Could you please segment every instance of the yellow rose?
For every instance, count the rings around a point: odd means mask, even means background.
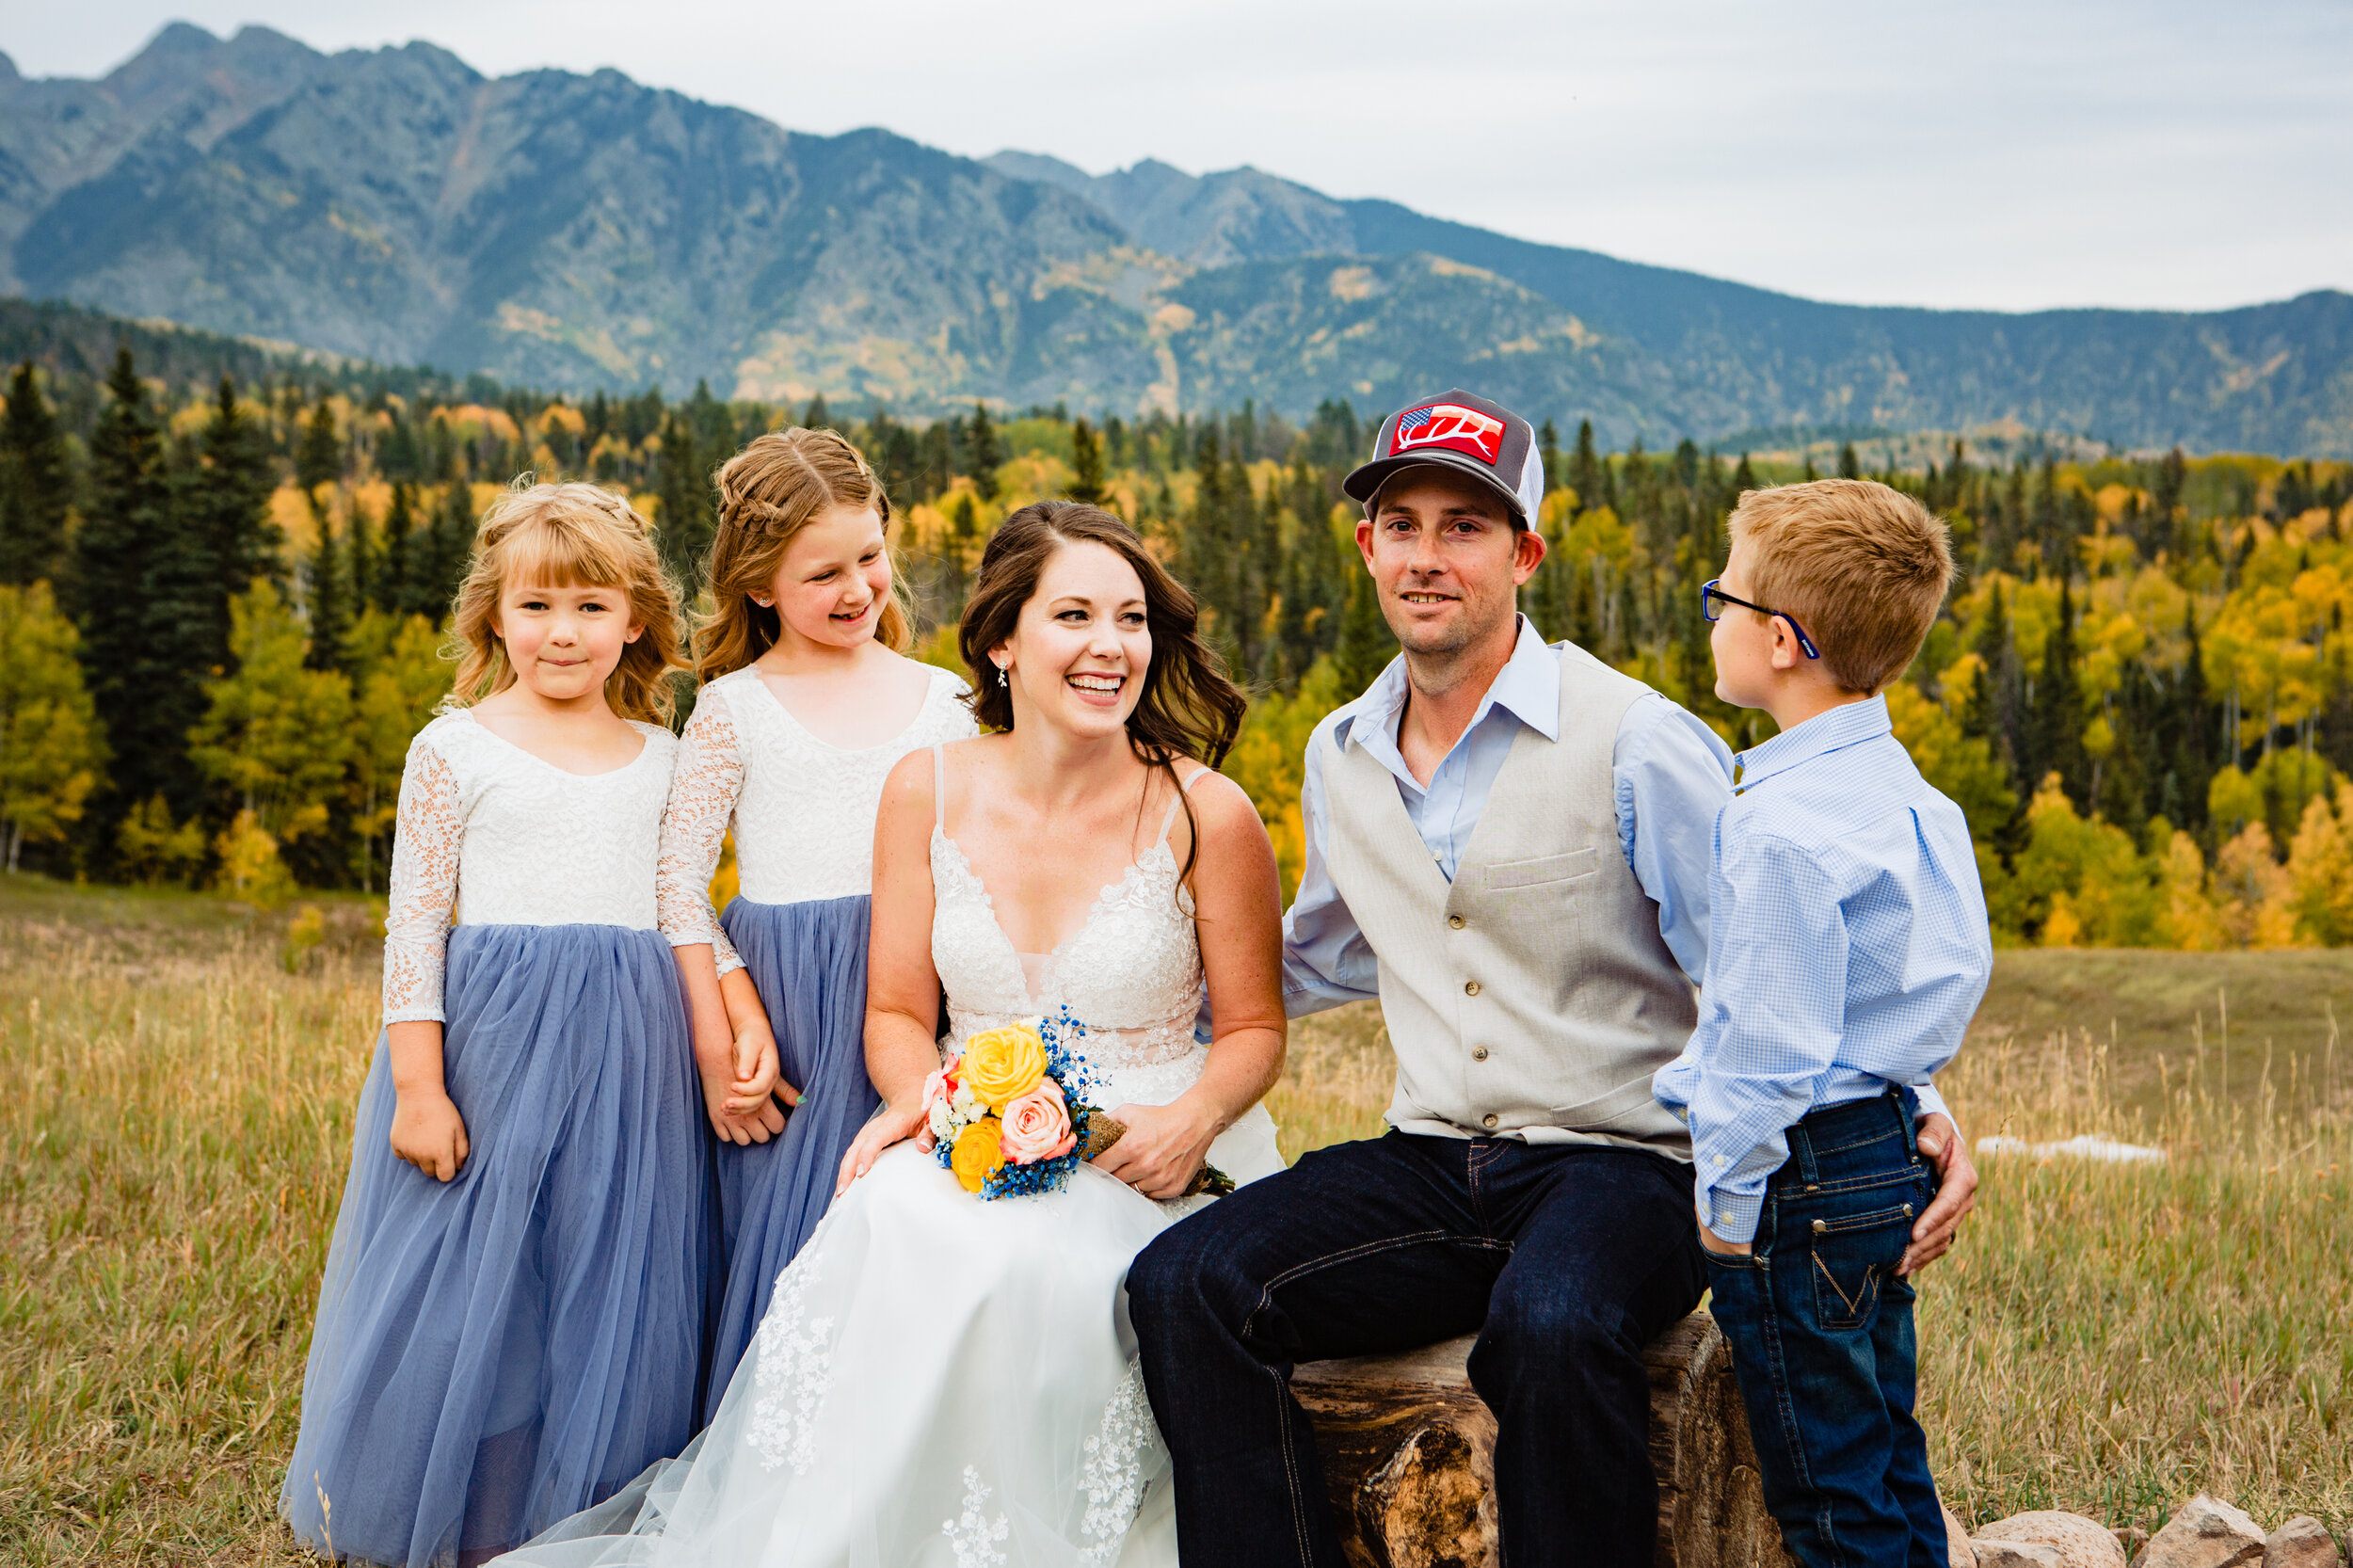
[[[993,1029],[969,1038],[964,1046],[960,1079],[987,1108],[998,1111],[1035,1088],[1046,1075],[1047,1055],[1037,1029],[1025,1023]]]
[[[968,1126],[956,1138],[952,1156],[953,1173],[967,1192],[979,1193],[987,1180],[1002,1164],[1000,1124],[997,1118],[987,1117]]]

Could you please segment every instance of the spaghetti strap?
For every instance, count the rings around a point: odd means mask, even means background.
[[[1159,843],[1163,846],[1167,843],[1175,821],[1182,803],[1180,797],[1189,793],[1193,785],[1202,777],[1215,770],[1204,764],[1179,784],[1178,798],[1172,798],[1160,835]]]
[[[931,748],[935,765],[936,828],[944,834],[945,792],[944,763],[944,744],[935,744]]]

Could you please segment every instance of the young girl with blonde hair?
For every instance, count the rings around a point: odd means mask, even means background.
[[[511,488],[481,519],[471,568],[456,600],[456,693],[410,746],[400,793],[384,961],[384,1029],[360,1104],[350,1173],[328,1257],[303,1392],[302,1426],[279,1505],[299,1539],[319,1553],[386,1564],[476,1563],[610,1494],[652,1460],[678,1452],[696,1428],[708,1291],[717,1262],[709,1165],[686,1016],[656,914],[655,867],[676,741],[664,725],[679,647],[679,613],[644,521],[619,495],[574,483]]]
[[[887,540],[891,503],[856,448],[833,431],[793,428],[760,437],[718,471],[719,521],[709,568],[712,615],[698,635],[700,693],[683,737],[663,835],[660,911],[687,991],[708,1112],[716,1132],[728,1274],[714,1337],[711,1400],[714,1403],[766,1310],[774,1283],[825,1211],[842,1155],[877,1103],[864,1062],[868,930],[876,813],[885,777],[904,754],[978,733],[957,676],[904,657],[912,637]],[[712,911],[709,883],[731,827],[741,887],[723,918]],[[788,1122],[769,1093],[794,1106]]]

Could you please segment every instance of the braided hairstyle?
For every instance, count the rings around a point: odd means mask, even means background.
[[[705,683],[753,663],[779,640],[782,626],[777,609],[754,602],[751,594],[769,590],[786,552],[803,527],[834,505],[870,506],[880,516],[888,538],[893,510],[881,484],[856,446],[833,430],[792,427],[759,437],[719,469],[713,478],[719,494],[716,533],[708,566],[712,609],[696,632],[696,673]],[[885,646],[903,653],[914,641],[895,551],[889,551],[893,581],[879,616],[875,634]]]
[[[458,664],[447,708],[472,705],[512,684],[517,678],[496,627],[500,598],[509,584],[608,588],[625,595],[641,635],[626,646],[605,689],[608,705],[621,717],[666,725],[674,710],[673,672],[685,668],[680,656],[682,630],[677,587],[664,572],[648,521],[621,494],[586,483],[532,484],[526,474],[503,492],[479,520],[468,571],[454,600],[450,650]]]

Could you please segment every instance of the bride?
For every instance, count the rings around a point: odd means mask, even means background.
[[[785,1568],[1173,1568],[1177,1559],[1164,1454],[1142,1390],[1122,1283],[1135,1253],[1202,1199],[1181,1197],[1205,1160],[1242,1182],[1280,1169],[1273,1125],[1257,1102],[1280,1072],[1284,1045],[1277,878],[1270,841],[1245,794],[1194,758],[1223,759],[1245,703],[1199,641],[1194,602],[1116,516],[1078,503],[1040,503],[1016,512],[988,542],[960,637],[980,721],[1000,732],[907,757],[888,779],[877,826],[867,1032],[869,1069],[885,1103],[844,1157],[837,1202],[791,1265],[711,1427],[683,1456],[503,1560],[512,1564],[758,1563]],[[1061,1192],[983,1202],[938,1163],[922,1123],[924,1080],[938,1065],[942,990],[950,1051],[976,1032],[1068,1009],[1101,1104],[1128,1131]],[[1204,978],[1217,1033],[1206,1050],[1193,1038]]]

